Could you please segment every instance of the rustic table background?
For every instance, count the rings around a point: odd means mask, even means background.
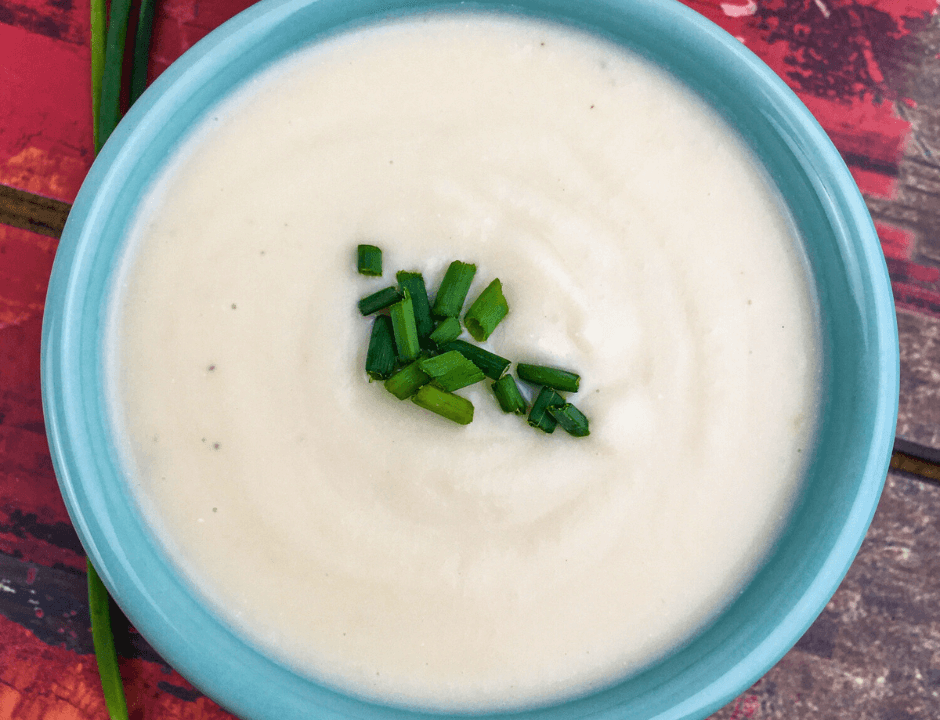
[[[835,597],[796,647],[748,691],[713,716],[717,720],[922,720],[940,718],[940,529],[940,391],[940,23],[936,0],[684,0],[689,6],[721,25],[765,60],[793,87],[831,136],[861,188],[878,229],[891,276],[898,310],[902,365],[898,443],[881,504],[861,552]],[[106,717],[93,655],[85,594],[84,553],[71,526],[57,488],[45,438],[39,384],[40,329],[47,280],[65,216],[92,161],[88,6],[71,0],[0,0],[0,720],[86,720]],[[116,631],[132,719],[203,720],[231,717],[172,670],[126,622],[118,619]],[[247,0],[158,0],[150,79],[201,37],[252,2]]]

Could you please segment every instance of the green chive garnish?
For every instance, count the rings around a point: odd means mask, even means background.
[[[128,712],[118,662],[110,618],[110,601],[108,593],[89,559],[86,564],[89,604],[93,643],[103,692],[108,713],[112,720],[127,720]]]
[[[375,317],[370,337],[365,366],[366,371],[372,380],[383,380],[389,378],[394,371],[397,359],[397,354],[395,345],[391,317],[384,315],[380,315]]]
[[[385,308],[389,307],[403,299],[403,295],[395,286],[390,286],[363,298],[358,303],[358,308],[363,316],[367,316]]]
[[[419,363],[415,361],[400,370],[385,381],[384,385],[387,390],[400,400],[403,400],[413,395],[420,388],[430,382],[431,378],[421,370]]]
[[[400,291],[407,290],[411,295],[417,331],[419,340],[423,340],[431,334],[433,326],[429,302],[423,275],[417,272],[408,272],[402,271],[397,273],[396,277]]]
[[[400,302],[393,304],[390,308],[392,327],[399,358],[403,362],[413,361],[418,355],[421,349],[417,333],[412,299],[408,290],[404,290],[404,297]]]
[[[578,392],[580,377],[575,373],[560,369],[550,367],[518,363],[516,372],[520,379],[531,383],[551,388],[563,392]]]
[[[443,390],[450,392],[482,381],[485,376],[480,369],[455,349],[437,356],[420,360],[419,364],[422,370],[430,376],[435,384]]]
[[[464,318],[464,323],[471,336],[480,343],[488,338],[495,328],[508,313],[508,304],[503,294],[500,279],[494,279],[481,293],[471,305]]]
[[[378,277],[382,275],[382,250],[374,245],[364,244],[357,245],[357,269],[359,274]]]
[[[414,403],[424,408],[462,425],[466,425],[473,421],[474,407],[470,401],[460,396],[442,390],[432,385],[425,385],[419,389],[412,399]]]
[[[525,414],[527,406],[525,400],[521,394],[513,377],[507,374],[492,384],[494,393],[501,408],[505,413]]]
[[[387,287],[361,299],[358,304],[360,312],[367,316],[388,309],[374,319],[365,364],[370,380],[383,380],[387,390],[401,400],[410,397],[416,404],[461,424],[469,424],[473,418],[473,403],[453,392],[489,377],[496,400],[504,412],[526,416],[528,425],[552,434],[558,425],[574,437],[589,436],[589,422],[582,412],[558,393],[578,392],[580,381],[578,374],[560,368],[522,363],[518,364],[516,377],[506,374],[512,362],[480,346],[459,339],[464,326],[478,343],[485,342],[509,312],[500,279],[494,279],[471,304],[459,322],[463,306],[476,271],[476,265],[455,260],[448,267],[431,308],[422,272],[396,272],[397,287]],[[357,258],[358,272],[368,275],[382,275],[381,251],[373,245],[358,245]],[[516,378],[539,386],[539,393],[529,409]]]
[[[458,338],[462,332],[461,324],[456,318],[448,317],[438,324],[429,337],[432,342],[438,347],[440,347]]]
[[[455,261],[449,266],[442,281],[436,297],[432,312],[436,317],[458,317],[461,311],[474,276],[476,269],[476,265]]]
[[[555,418],[550,415],[548,411],[550,407],[559,407],[565,404],[564,399],[550,387],[543,387],[532,406],[528,418],[528,424],[549,434],[553,432],[557,424]]]
[[[589,435],[589,426],[588,419],[573,404],[566,403],[560,407],[548,407],[546,411],[557,421],[559,425],[571,435],[577,437],[584,437]]]
[[[485,349],[462,340],[455,340],[445,345],[441,350],[456,350],[482,370],[486,377],[497,381],[503,376],[510,365],[510,361]]]

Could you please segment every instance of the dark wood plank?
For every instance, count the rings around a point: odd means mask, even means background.
[[[901,384],[897,436],[906,440],[935,449],[940,449],[940,319],[910,312],[898,311],[901,366]]]
[[[928,720],[940,717],[940,530],[935,522],[940,513],[940,485],[913,481],[897,473],[890,473],[879,508],[855,563],[826,609],[793,650],[748,691],[713,716],[711,720]]]
[[[60,237],[71,206],[67,203],[6,186],[0,184],[0,223],[55,238]]]

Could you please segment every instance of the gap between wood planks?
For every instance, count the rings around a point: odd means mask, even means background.
[[[67,203],[6,186],[0,184],[0,223],[22,229],[53,237],[59,239],[71,206]],[[940,484],[940,450],[935,449],[909,442],[899,438],[895,442],[890,468],[899,471],[919,480]]]

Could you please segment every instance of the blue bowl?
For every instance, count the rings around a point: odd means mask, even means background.
[[[736,39],[673,0],[488,0],[459,4],[422,0],[264,0],[216,30],[165,72],[121,123],[93,166],[69,217],[50,281],[43,328],[42,381],[46,422],[56,473],[77,533],[109,590],[135,626],[169,662],[201,690],[238,715],[248,718],[358,717],[389,720],[417,714],[350,698],[305,679],[259,653],[233,632],[196,597],[155,543],[130,499],[120,465],[105,396],[103,353],[108,290],[138,200],[181,138],[212,106],[254,73],[315,39],[375,18],[445,7],[500,9],[568,23],[613,39],[667,68],[715,106],[742,134],[774,178],[803,237],[820,308],[824,354],[824,399],[817,447],[802,497],[776,550],[740,597],[712,625],[689,644],[643,672],[597,694],[518,715],[560,720],[590,715],[599,720],[703,718],[758,680],[799,638],[833,595],[861,544],[880,496],[894,437],[899,385],[899,356],[893,298],[879,242],[862,199],[841,158],[812,116],[778,77]]]

